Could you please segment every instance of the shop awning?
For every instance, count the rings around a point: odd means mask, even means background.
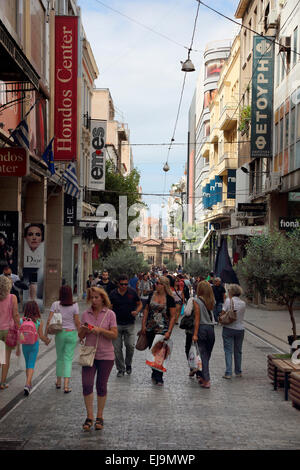
[[[214,231],[215,230],[210,228],[206,234],[205,235],[200,244],[198,249],[198,253],[201,253],[201,251],[203,248],[206,242]]]
[[[268,232],[268,230],[267,226],[242,226],[244,227],[240,227],[225,229],[218,232],[222,235],[241,235],[252,236],[261,235]]]
[[[10,34],[1,20],[0,21],[0,80],[5,82],[9,81],[24,82],[30,82],[37,91],[39,88],[39,76],[19,46]]]

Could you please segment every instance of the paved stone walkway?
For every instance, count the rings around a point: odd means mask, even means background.
[[[222,328],[218,326],[215,330],[216,340],[210,365],[212,387],[208,390],[200,388],[195,379],[188,378],[188,369],[184,352],[185,333],[176,326],[173,334],[174,348],[168,371],[165,375],[165,386],[160,388],[150,383],[151,369],[145,365],[145,352],[135,352],[132,375],[117,379],[115,366],[109,380],[107,401],[104,413],[105,427],[103,431],[82,432],[81,427],[86,416],[81,387],[81,369],[75,358],[73,368],[72,393],[67,394],[55,389],[55,370],[51,370],[45,379],[28,398],[24,398],[19,406],[0,421],[0,439],[9,438],[23,441],[23,449],[138,450],[179,450],[223,449],[227,450],[300,449],[300,412],[293,408],[290,401],[285,402],[282,390],[274,391],[266,373],[266,356],[275,350],[246,332],[243,351],[243,378],[234,378],[230,381],[221,378],[224,372],[224,357],[221,334]]]

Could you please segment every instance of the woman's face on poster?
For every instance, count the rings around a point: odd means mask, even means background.
[[[35,251],[39,246],[42,240],[42,232],[40,228],[36,226],[30,226],[27,233],[26,240],[28,244],[32,251]]]

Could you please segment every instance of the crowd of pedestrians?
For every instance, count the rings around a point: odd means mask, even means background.
[[[78,304],[73,299],[71,287],[65,284],[61,286],[57,301],[52,304],[45,328],[43,324],[38,305],[33,301],[27,302],[21,319],[18,310],[17,297],[11,293],[12,281],[8,276],[0,276],[0,340],[5,343],[5,362],[2,366],[0,389],[4,390],[8,386],[6,382],[12,349],[16,348],[16,353],[20,355],[20,343],[26,364],[26,381],[23,394],[27,396],[31,393],[33,375],[39,348],[39,338],[47,345],[52,341],[49,335],[54,335],[56,351],[56,390],[63,387],[64,393],[70,393],[72,389],[70,384],[74,354],[79,339],[81,345],[80,360],[82,367],[82,390],[87,416],[82,428],[87,432],[93,425],[97,431],[104,427],[103,412],[107,395],[107,382],[115,363],[118,378],[132,374],[132,363],[136,342],[135,322],[137,317],[142,317],[141,335],[145,338],[145,347],[150,351],[169,351],[160,355],[161,368],[147,362],[152,368],[151,380],[157,387],[164,384],[164,361],[170,354],[169,344],[173,329],[178,325],[186,331],[185,354],[188,360],[192,345],[196,345],[200,355],[197,367],[190,367],[189,376],[195,377],[202,388],[211,388],[209,364],[215,341],[215,326],[222,322],[223,315],[231,311],[235,312],[234,320],[223,325],[222,335],[225,360],[224,379],[231,379],[233,371],[233,357],[235,376],[242,377],[242,347],[244,336],[243,320],[245,312],[245,302],[240,298],[242,291],[239,285],[229,285],[227,295],[221,279],[211,272],[204,278],[200,276],[194,278],[183,273],[180,268],[173,274],[159,267],[153,267],[150,273],[137,273],[129,279],[126,274],[120,275],[118,279],[110,280],[108,271],[104,270],[101,275],[96,272],[89,276],[86,285],[88,307],[80,316]],[[97,412],[95,423],[93,407],[95,377],[96,378]],[[183,319],[188,319],[188,326],[183,326]],[[91,362],[87,366],[87,356]]]

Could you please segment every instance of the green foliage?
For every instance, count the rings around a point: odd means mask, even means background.
[[[168,260],[165,264],[168,270],[168,271],[172,272],[176,271],[177,265],[175,261],[173,260]]]
[[[249,105],[245,106],[240,110],[240,121],[238,129],[240,131],[243,133],[247,133],[249,129],[249,125],[251,118],[251,106]]]
[[[103,260],[98,260],[97,266],[99,270],[107,269],[109,273],[111,279],[116,280],[120,274],[127,274],[130,279],[134,274],[142,272],[149,272],[149,266],[144,260],[143,255],[128,247],[122,247],[116,250],[115,250]]]
[[[210,270],[209,262],[207,258],[201,258],[200,260],[196,259],[188,261],[185,265],[183,270],[184,272],[189,274],[194,277],[199,276],[206,277]]]
[[[265,235],[251,237],[246,247],[247,251],[247,256],[240,261],[237,266],[237,270],[238,276],[246,282],[248,287],[248,295],[252,295],[256,288],[264,298],[266,296],[281,304],[285,304],[288,308],[291,318],[293,334],[296,335],[296,325],[293,312],[293,305],[295,300],[300,297],[300,230],[296,230],[286,235],[281,232],[275,231]]]
[[[128,175],[124,176],[118,172],[116,172],[113,165],[110,161],[106,161],[106,169],[105,182],[107,192],[93,192],[93,202],[98,205],[103,204],[110,204],[115,207],[117,220],[119,220],[119,196],[127,196],[127,207],[128,209],[135,204],[146,207],[146,206],[141,200],[138,190],[140,179],[140,174],[137,169],[133,169]],[[115,239],[96,240],[99,247],[99,257],[105,257],[113,251],[118,249],[127,245],[128,241],[123,239],[119,240],[118,231]],[[135,219],[139,216],[139,211],[133,216],[128,216],[127,227]]]

